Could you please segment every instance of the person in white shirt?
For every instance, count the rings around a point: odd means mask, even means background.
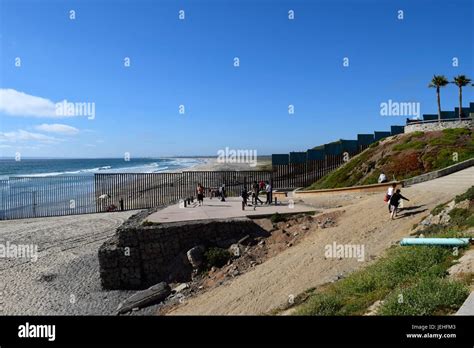
[[[272,192],[272,188],[269,182],[267,180],[265,188],[267,198],[265,204],[271,204],[272,202],[272,196],[271,198]]]
[[[387,182],[387,179],[384,173],[381,173],[378,179],[378,183],[382,183]]]
[[[386,200],[388,205],[389,213],[391,213],[390,204],[391,203],[389,203],[392,196],[396,187],[396,184],[394,183],[388,188],[385,200]]]

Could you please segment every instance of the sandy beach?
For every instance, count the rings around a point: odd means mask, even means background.
[[[101,289],[97,251],[101,244],[115,233],[115,229],[137,211],[94,214],[4,221],[0,221],[0,243],[38,245],[38,257],[37,261],[15,258],[0,258],[0,315],[113,315],[119,303],[135,292],[131,291],[105,291]],[[144,315],[153,311],[152,307],[133,314]]]
[[[250,171],[269,170],[271,165],[271,156],[258,157],[255,167],[247,163],[223,163],[218,161],[216,157],[204,158],[202,163],[185,170],[192,171]]]

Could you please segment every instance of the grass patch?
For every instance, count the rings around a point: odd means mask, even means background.
[[[389,295],[379,311],[379,315],[441,315],[451,314],[460,307],[469,294],[469,290],[467,286],[460,282],[447,279],[432,278],[424,277],[416,283],[404,288],[400,288]]]
[[[395,145],[393,148],[394,151],[402,151],[410,149],[418,150],[423,149],[426,145],[426,143],[422,141],[414,140],[416,141],[409,141],[405,143]]]
[[[325,176],[307,188],[308,189],[321,189],[342,187],[351,186],[355,185],[363,176],[364,174],[356,169],[364,163],[368,163],[367,162],[371,155],[373,150],[369,148],[336,170]]]
[[[452,129],[444,129],[442,132],[442,136],[435,139],[433,139],[428,143],[431,145],[455,145],[458,141],[460,137],[465,136],[470,134],[469,130],[465,128],[454,128]]]
[[[453,258],[451,248],[430,247],[414,247],[396,247],[390,250],[385,258],[363,270],[353,273],[349,277],[327,287],[324,291],[315,293],[302,305],[296,311],[296,315],[363,315],[369,306],[376,301],[384,298],[400,287],[414,285],[423,277],[440,278],[444,276]]]

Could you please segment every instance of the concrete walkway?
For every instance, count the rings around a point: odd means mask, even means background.
[[[461,307],[456,314],[457,315],[470,315],[470,316],[474,315],[474,292],[471,292],[471,293],[464,303]]]
[[[421,183],[416,184],[412,186],[417,189],[426,190],[427,192],[446,193],[448,194],[451,193],[459,194],[465,192],[470,186],[474,185],[474,167],[471,167],[452,174]]]
[[[172,205],[150,215],[146,220],[159,223],[211,219],[222,219],[249,216],[271,215],[277,212],[281,214],[288,213],[292,213],[311,212],[316,210],[314,208],[297,202],[290,206],[287,202],[276,205],[258,205],[254,211],[253,206],[247,206],[244,212],[241,205],[241,198],[237,197],[232,197],[223,202],[216,198],[212,199],[204,199],[204,206],[198,206],[196,202],[190,206],[184,208],[180,208],[179,204]]]

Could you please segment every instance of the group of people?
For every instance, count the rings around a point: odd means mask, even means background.
[[[252,185],[252,189],[250,193],[247,188],[248,187],[244,187],[241,193],[242,203],[242,210],[244,210],[248,203],[248,199],[251,195],[252,199],[252,204],[255,209],[259,201],[261,205],[266,204],[272,204],[272,188],[271,184],[267,181],[259,181],[261,182],[254,181]],[[265,204],[261,199],[260,201],[259,195],[261,191],[265,191],[266,195],[266,199]]]
[[[258,205],[259,201],[261,205],[266,204],[272,204],[272,187],[269,181],[259,181],[261,182],[254,181],[252,185],[252,190],[249,192],[246,186],[243,189],[240,194],[242,201],[242,210],[244,210],[247,205],[249,197],[253,198],[252,199],[252,204],[254,208]],[[212,199],[212,197],[219,197],[222,202],[225,202],[226,194],[226,189],[224,183],[217,190],[209,189],[209,198]],[[203,205],[205,190],[204,186],[199,182],[195,190],[199,207]],[[259,195],[263,190],[266,194],[266,200],[264,203],[259,197]]]
[[[221,201],[225,202],[226,192],[225,184],[222,184],[218,189],[218,190],[209,189],[209,198],[212,199],[212,197],[219,197]],[[203,203],[205,193],[205,189],[201,183],[198,183],[196,190],[198,205],[202,207]]]
[[[390,218],[393,220],[396,216],[400,203],[402,199],[405,200],[409,201],[409,199],[405,197],[401,194],[401,190],[396,188],[397,185],[394,182],[388,189],[386,194],[384,200],[388,205],[388,209],[390,214]]]

